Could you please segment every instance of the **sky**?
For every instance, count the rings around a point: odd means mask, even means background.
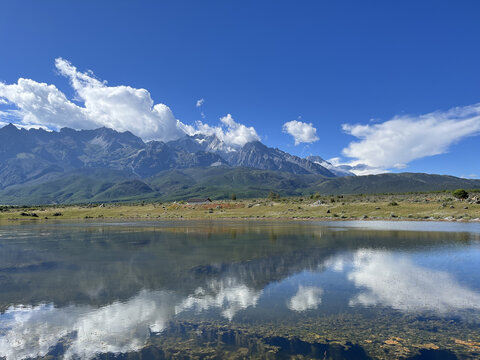
[[[105,126],[121,131],[128,130],[146,140],[172,140],[188,134],[215,134],[234,149],[255,140],[299,156],[318,155],[334,163],[352,166],[357,174],[389,172],[424,172],[479,178],[480,130],[480,2],[474,1],[247,1],[208,0],[142,1],[0,0],[0,126],[11,122],[24,127],[42,127],[53,130],[67,127],[87,129]]]

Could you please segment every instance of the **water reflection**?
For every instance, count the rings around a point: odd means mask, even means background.
[[[221,315],[231,321],[238,311],[256,305],[263,291],[252,289],[245,285],[240,283],[235,278],[228,278],[224,280],[211,280],[206,288],[202,287],[197,288],[194,294],[190,295],[177,306],[175,308],[175,313],[178,314],[186,310],[192,309],[198,312],[209,310],[211,308],[217,308],[221,310]]]
[[[353,270],[348,273],[348,279],[358,287],[363,290],[348,303],[353,306],[358,305],[371,306],[378,305],[389,306],[400,311],[417,311],[430,310],[440,313],[450,313],[458,310],[469,309],[480,310],[480,294],[459,283],[452,275],[445,271],[431,270],[417,265],[409,258],[405,256],[396,256],[390,252],[378,250],[359,250],[353,254]]]
[[[362,230],[343,227],[340,232],[338,223],[332,228],[310,224],[237,224],[205,225],[195,226],[188,222],[184,227],[172,226],[145,228],[137,225],[131,228],[118,225],[103,227],[47,227],[41,231],[23,227],[19,238],[15,229],[2,229],[0,247],[0,357],[19,359],[50,355],[87,359],[102,353],[122,353],[139,351],[147,345],[155,333],[167,334],[172,322],[183,318],[194,323],[201,318],[231,324],[243,322],[272,323],[287,322],[298,328],[307,317],[320,327],[324,322],[315,320],[335,314],[338,318],[355,313],[359,309],[371,309],[374,319],[381,307],[392,309],[385,321],[395,321],[399,313],[432,312],[440,316],[464,310],[473,316],[480,308],[480,293],[474,290],[480,288],[480,276],[475,265],[480,255],[480,250],[474,246],[478,236],[467,233]],[[453,275],[447,254],[457,253],[460,261],[469,252],[470,262],[459,261],[455,266],[475,275],[465,279]],[[418,261],[428,255],[430,263]],[[309,334],[321,329],[309,329]]]
[[[57,344],[62,343],[66,347],[65,358],[91,358],[100,352],[122,353],[141,349],[150,335],[150,331],[157,332],[164,329],[168,320],[173,316],[174,310],[172,306],[172,294],[165,292],[155,292],[143,291],[125,303],[118,302],[99,308],[95,308],[91,306],[71,306],[58,308],[51,304],[45,304],[34,306],[11,307],[0,317],[0,355],[10,359],[33,358],[47,355]]]
[[[324,291],[321,288],[313,286],[304,286],[300,285],[296,294],[288,301],[287,306],[290,310],[300,312],[304,311],[318,308],[322,301],[321,297]]]

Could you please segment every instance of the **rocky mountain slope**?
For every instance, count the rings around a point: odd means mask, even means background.
[[[77,131],[66,127],[57,132],[52,132],[41,129],[19,129],[10,124],[0,129],[0,189],[19,184],[36,184],[54,179],[74,170],[89,169],[110,169],[130,172],[140,178],[147,178],[167,169],[182,169],[195,167],[226,166],[235,167],[239,166],[269,170],[275,170],[298,174],[314,174],[330,177],[336,176],[333,172],[319,164],[266,146],[259,142],[249,143],[239,149],[231,148],[214,136],[199,135],[186,137],[167,143],[156,141],[144,142],[130,132],[121,133],[107,128]]]

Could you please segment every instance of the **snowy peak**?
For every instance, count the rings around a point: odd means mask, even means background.
[[[350,175],[335,168],[332,164],[325,162],[326,167],[322,164],[323,160],[318,156],[319,162],[315,162],[308,159],[304,159],[275,148],[271,148],[258,141],[249,142],[239,149],[226,144],[215,135],[209,135],[197,134],[192,136],[186,136],[174,141],[167,143],[167,145],[178,150],[194,152],[202,151],[219,155],[231,166],[240,166],[268,170],[284,171],[296,174],[317,174],[329,177],[341,176]],[[335,171],[330,171],[330,167]]]

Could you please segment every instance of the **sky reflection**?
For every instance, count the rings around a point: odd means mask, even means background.
[[[349,302],[351,306],[359,305],[368,306],[380,305],[387,306],[403,311],[416,311],[431,310],[442,314],[459,310],[467,309],[480,310],[480,294],[459,283],[449,272],[427,269],[414,264],[412,260],[405,256],[396,256],[389,252],[378,250],[358,250],[353,256],[353,270],[348,273],[348,279],[361,289],[360,293],[354,296]]]
[[[148,338],[151,331],[160,331],[164,329],[166,323],[173,315],[173,309],[170,305],[173,299],[171,293],[159,291],[152,292],[143,291],[128,301],[123,303],[118,302],[99,308],[94,308],[90,306],[69,306],[62,308],[57,308],[52,304],[42,304],[37,306],[19,307],[11,307],[4,314],[0,315],[0,356],[5,356],[9,359],[26,358],[46,355],[50,349],[65,338],[70,345],[65,354],[65,359],[78,358],[92,358],[96,353],[103,352],[121,353],[140,349]]]
[[[308,310],[317,309],[322,301],[321,297],[324,291],[321,288],[313,286],[304,286],[300,285],[296,294],[288,301],[287,306],[291,310],[299,312]]]
[[[218,309],[225,318],[231,321],[238,311],[256,305],[262,292],[251,289],[233,279],[229,278],[219,281],[211,281],[206,287],[199,287],[193,294],[179,300],[172,292],[144,290],[126,302],[116,302],[100,308],[89,306],[70,306],[58,308],[51,304],[43,304],[36,306],[20,306],[10,307],[5,313],[0,315],[0,356],[5,356],[9,359],[26,358],[44,356],[57,344],[63,340],[69,345],[65,355],[66,359],[79,358],[88,359],[101,352],[122,353],[141,350],[152,332],[160,332],[165,329],[168,321],[184,311],[193,309],[198,312],[213,308]]]
[[[200,287],[196,289],[195,293],[189,296],[175,307],[175,314],[192,309],[198,312],[209,310],[211,308],[219,308],[223,317],[232,320],[236,313],[251,306],[255,307],[263,291],[254,290],[232,278],[228,278],[221,281],[213,280],[205,287]]]

